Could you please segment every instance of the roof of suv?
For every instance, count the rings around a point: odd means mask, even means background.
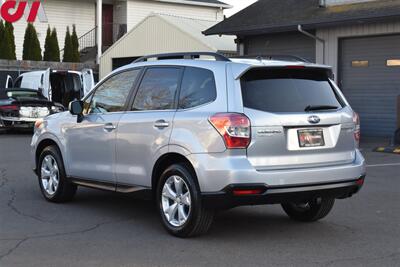
[[[330,66],[301,61],[270,60],[261,59],[239,58],[233,58],[228,61],[222,61],[199,59],[170,59],[150,61],[145,61],[134,63],[129,64],[118,69],[115,71],[119,71],[136,67],[155,66],[187,66],[203,68],[208,69],[212,69],[221,67],[225,67],[227,65],[233,65],[234,67],[233,74],[236,80],[241,77],[241,74],[252,68],[261,67],[297,67],[295,66],[303,67],[301,66],[312,68],[332,69]]]
[[[322,68],[331,68],[330,66],[301,61],[277,60],[260,59],[244,58],[231,58],[230,61],[219,61],[203,59],[174,59],[158,60],[133,63],[127,65],[120,68],[120,69],[124,69],[139,66],[165,65],[174,65],[178,66],[193,65],[206,65],[210,66],[215,65],[237,64],[246,65],[253,67],[270,67],[293,66],[300,66]]]

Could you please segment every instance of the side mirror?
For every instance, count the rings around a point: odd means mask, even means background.
[[[81,123],[83,119],[83,101],[77,100],[76,100],[69,103],[69,108],[68,106],[69,112],[73,115],[78,115],[77,123]]]
[[[83,101],[77,100],[70,102],[69,106],[69,110],[72,115],[77,115],[77,121],[78,123],[82,122],[83,118]]]
[[[83,111],[83,102],[78,100],[76,100],[71,102],[70,102],[69,106],[69,110],[72,115],[82,115]]]

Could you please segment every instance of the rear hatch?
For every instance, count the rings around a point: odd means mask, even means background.
[[[345,164],[353,162],[355,158],[355,151],[357,144],[354,137],[355,125],[353,121],[353,112],[329,78],[330,71],[326,69],[302,67],[264,68],[251,69],[241,77],[241,84],[244,112],[250,119],[252,127],[252,141],[248,148],[248,157],[252,165],[259,170],[274,170],[296,168],[309,168],[313,167]]]

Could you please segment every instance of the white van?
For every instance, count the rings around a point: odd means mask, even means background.
[[[51,101],[61,104],[66,107],[68,106],[69,102],[83,98],[94,86],[94,80],[93,71],[90,69],[85,69],[81,71],[60,71],[48,69],[44,71],[36,71],[24,73],[18,77],[14,82],[10,76],[7,77],[6,88],[20,88],[40,90],[44,97]]]

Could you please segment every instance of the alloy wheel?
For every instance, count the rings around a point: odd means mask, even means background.
[[[51,155],[46,155],[43,160],[41,166],[41,181],[43,188],[46,192],[47,194],[51,196],[55,194],[58,188],[59,184],[59,170],[57,162],[53,156]]]
[[[161,200],[162,204],[163,213],[166,219],[172,226],[176,227],[180,227],[186,223],[190,215],[191,209],[191,196],[189,188],[187,184],[184,179],[176,175],[167,178],[163,187]]]

